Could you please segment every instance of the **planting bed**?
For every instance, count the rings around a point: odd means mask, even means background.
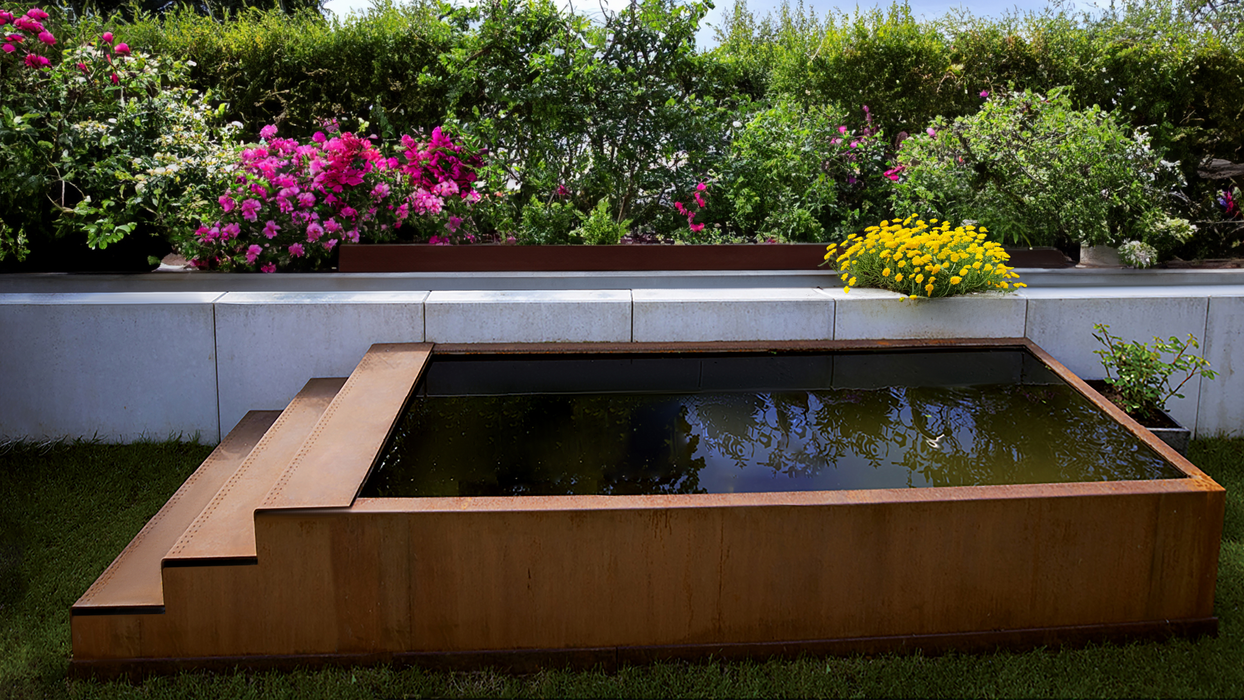
[[[678,656],[813,653],[1045,644],[1111,636],[1213,633],[1212,607],[1224,498],[1220,486],[1113,407],[1031,342],[1021,339],[952,341],[482,346],[374,345],[348,380],[312,380],[283,413],[251,412],[72,608],[74,671],[98,675],[203,666],[395,661],[445,666],[619,663]],[[752,357],[759,352],[885,357],[914,349],[1022,353],[1011,378],[1020,384],[1064,382],[1125,434],[1125,451],[1157,466],[1156,478],[915,488],[625,495],[358,497],[431,358],[488,353],[530,358],[561,353],[716,360]],[[1099,446],[1072,446],[1088,462],[1100,461]],[[970,366],[948,385],[980,383]],[[829,370],[827,387],[849,384],[852,377]]]

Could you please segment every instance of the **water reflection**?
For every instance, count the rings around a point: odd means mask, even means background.
[[[362,495],[389,496],[712,493],[912,487],[1173,478],[1183,475],[1065,384],[1023,383],[954,386],[867,386],[865,381],[865,387],[821,388],[808,390],[434,396],[415,398]]]

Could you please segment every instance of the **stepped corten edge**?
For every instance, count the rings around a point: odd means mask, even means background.
[[[1026,339],[997,340],[489,346],[375,345],[348,379],[312,379],[283,412],[251,411],[72,607],[73,673],[106,677],[185,669],[391,662],[443,667],[500,666],[519,670],[547,664],[604,665],[690,656],[774,655],[1041,645],[1111,637],[1214,633],[1213,601],[1224,506],[1223,489]],[[1186,474],[1187,478],[1141,481],[787,493],[400,499],[355,497],[433,352],[643,352],[930,347],[1025,347]]]

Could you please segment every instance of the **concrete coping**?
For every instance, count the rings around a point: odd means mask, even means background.
[[[537,272],[350,273],[312,273],[272,275],[200,272],[117,274],[19,273],[0,275],[0,294],[167,291],[172,292],[319,292],[440,290],[706,288],[799,287],[842,287],[835,270],[808,270]],[[1142,270],[1118,269],[1018,269],[1020,279],[1031,287],[1089,287],[1244,286],[1244,269]]]

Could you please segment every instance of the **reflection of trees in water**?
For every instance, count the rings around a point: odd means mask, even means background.
[[[905,397],[910,406],[911,427],[918,436],[898,463],[933,486],[1038,483],[1160,478],[1178,476],[1174,470],[1121,427],[1104,416],[1069,387],[1054,385],[1002,385],[983,387],[944,388],[928,387],[905,389]]]
[[[1053,385],[999,385],[971,387],[922,387],[705,395],[693,397],[691,422],[701,440],[701,453],[722,457],[741,469],[753,464],[791,477],[814,476],[827,467],[864,463],[874,469],[892,465],[907,469],[909,486],[940,486],[1162,478],[1177,476],[1173,469],[1068,387]]]
[[[1178,477],[1172,468],[1065,385],[961,386],[773,392],[710,393],[691,395],[537,395],[436,398],[418,401],[400,422],[390,450],[366,488],[365,495],[511,495],[701,493],[701,472],[709,462],[716,468],[759,469],[797,479],[813,477],[828,468],[905,469],[908,487]]]
[[[739,469],[752,465],[762,466],[774,473],[795,477],[815,475],[827,467],[833,467],[849,455],[861,456],[875,468],[885,460],[895,446],[902,447],[907,442],[904,435],[895,436],[891,417],[899,406],[892,390],[872,391],[836,391],[706,394],[688,397],[693,408],[691,421],[701,440],[701,453],[712,453],[731,462]]]
[[[416,400],[398,425],[388,451],[366,487],[366,495],[472,495],[647,494],[700,492],[698,471],[704,467],[703,459],[692,458],[697,443],[686,420],[686,410],[679,402],[646,396],[618,396],[515,395],[509,396],[436,397]]]

